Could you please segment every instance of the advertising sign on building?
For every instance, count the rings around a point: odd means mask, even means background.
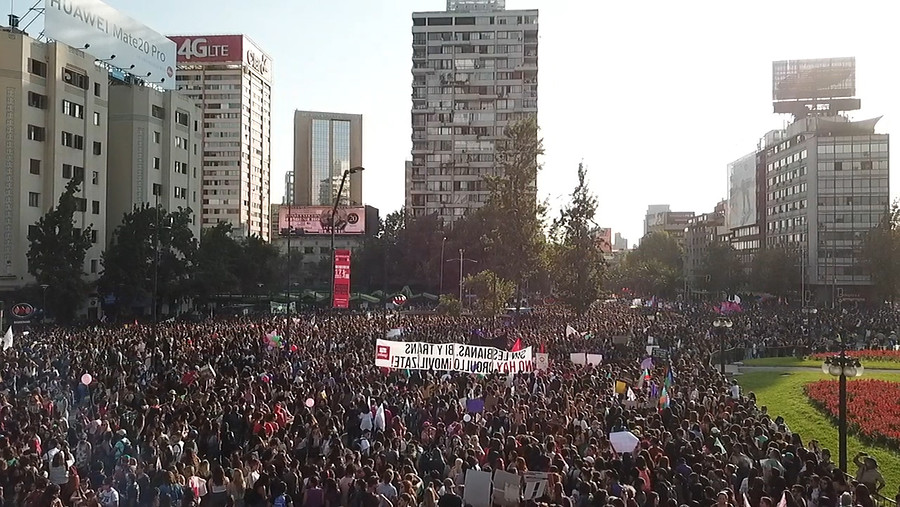
[[[349,308],[350,290],[350,275],[351,263],[350,265],[351,250],[340,249],[334,251],[334,276],[333,299],[333,308]]]
[[[851,57],[837,58],[790,60],[777,61],[773,62],[773,97],[775,101],[851,97],[855,96],[855,58]]]
[[[726,227],[730,230],[755,224],[757,220],[756,197],[756,153],[751,153],[729,164],[727,168],[729,185],[728,202],[726,217]]]
[[[177,62],[183,64],[225,62],[241,62],[258,73],[265,79],[271,79],[272,65],[271,58],[246,36],[242,35],[193,35],[189,36],[168,36],[177,46]]]
[[[108,61],[109,65],[126,70],[133,75],[169,90],[175,89],[176,46],[174,42],[99,0],[45,0],[44,8],[45,20],[44,34],[49,38],[82,50],[98,59]]]
[[[287,235],[289,230],[307,235],[314,234],[331,234],[331,217],[333,208],[326,206],[280,206],[278,215],[280,235]],[[334,223],[336,234],[365,234],[365,207],[358,207],[338,207]]]

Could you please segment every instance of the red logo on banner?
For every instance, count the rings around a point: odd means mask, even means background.
[[[351,254],[350,250],[335,250],[334,255],[334,272],[333,305],[334,308],[349,308],[350,290],[350,260]]]
[[[390,360],[390,346],[377,346],[376,351],[376,360]]]

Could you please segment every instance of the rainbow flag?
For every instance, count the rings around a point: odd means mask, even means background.
[[[668,392],[666,387],[663,387],[659,400],[659,408],[662,409],[669,408],[670,403],[669,402]]]
[[[664,384],[666,388],[671,388],[674,383],[674,380],[671,367],[668,367],[665,379]]]

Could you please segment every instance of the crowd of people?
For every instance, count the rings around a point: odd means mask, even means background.
[[[554,307],[504,319],[360,312],[224,318],[187,322],[20,329],[0,364],[0,497],[8,507],[449,507],[507,505],[646,507],[874,507],[874,493],[888,494],[875,461],[858,455],[859,474],[848,480],[812,435],[801,435],[708,364],[719,343],[709,332],[710,313],[702,308],[635,308],[623,302],[608,302],[578,317]],[[549,370],[513,375],[476,375],[456,372],[389,370],[374,367],[374,341],[399,328],[401,341],[488,343],[508,348],[515,340],[549,352]],[[735,327],[728,339],[733,346],[749,343],[826,345],[829,334],[849,326],[859,337],[888,346],[898,321],[893,313],[822,312],[814,332],[807,315],[762,311],[734,315]],[[468,471],[503,471],[522,476],[539,473],[545,487],[528,499],[474,498],[464,492]],[[614,449],[609,434],[625,431],[637,437],[638,443],[630,453]],[[601,364],[575,365],[568,359],[573,351],[602,354]],[[645,374],[648,341],[668,350]],[[480,400],[474,412],[465,401]]]

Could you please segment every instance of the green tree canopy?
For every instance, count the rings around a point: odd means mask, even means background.
[[[724,292],[732,295],[739,290],[743,284],[744,278],[744,269],[739,257],[730,243],[720,242],[712,242],[708,246],[700,271],[701,278],[705,289],[713,293]]]
[[[900,288],[900,208],[895,201],[890,210],[883,214],[876,226],[868,232],[864,240],[862,250],[862,256],[876,292],[881,301],[889,300],[893,302]]]
[[[771,247],[757,252],[751,264],[751,277],[749,285],[752,289],[781,297],[786,296],[790,293],[799,290],[801,283],[801,278],[799,266],[799,253],[795,248],[783,247]]]
[[[515,294],[515,284],[508,280],[502,278],[492,271],[486,270],[465,277],[464,284],[467,290],[475,296],[474,308],[479,315],[494,316],[504,311],[508,300]]]
[[[87,250],[91,247],[92,224],[80,229],[75,226],[74,216],[77,208],[77,199],[74,194],[79,191],[81,180],[71,179],[60,196],[57,205],[44,214],[28,234],[29,246],[27,254],[29,273],[35,277],[38,285],[47,285],[46,298],[53,315],[60,321],[67,322],[73,319],[88,290],[88,285],[84,278],[84,264]]]

